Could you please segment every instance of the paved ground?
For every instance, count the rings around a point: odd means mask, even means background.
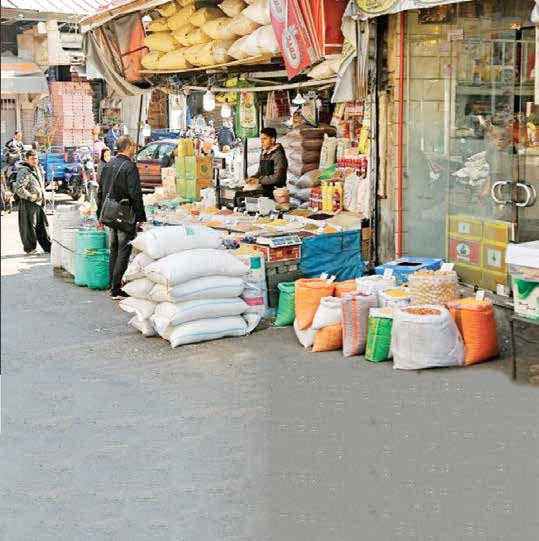
[[[301,349],[290,330],[269,329],[244,339],[231,339],[173,350],[161,339],[145,339],[126,327],[127,317],[104,295],[54,279],[46,256],[22,257],[16,230],[16,216],[2,218],[2,306],[3,416],[0,452],[0,539],[8,541],[266,541],[532,541],[539,530],[537,388],[509,381],[506,359],[465,369],[395,372],[389,364],[373,364],[332,354],[310,354]]]

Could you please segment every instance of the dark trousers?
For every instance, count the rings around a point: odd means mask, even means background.
[[[130,242],[135,238],[135,229],[131,232],[125,232],[117,229],[109,228],[109,245],[110,253],[109,268],[111,283],[111,290],[116,291],[120,289],[123,275],[127,268],[132,249]]]
[[[22,243],[25,252],[30,252],[36,249],[38,243],[46,253],[50,253],[51,247],[51,243],[48,231],[48,221],[44,209],[39,205],[33,202],[21,198],[19,202],[18,218],[19,230]]]

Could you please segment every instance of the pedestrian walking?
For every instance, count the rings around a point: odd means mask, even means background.
[[[103,169],[107,163],[111,162],[112,156],[111,150],[107,146],[101,150],[97,167],[97,181],[100,186],[101,182],[101,176]]]
[[[108,147],[114,153],[119,151],[117,144],[117,142],[121,134],[118,123],[114,123],[105,135],[105,142]]]
[[[109,237],[110,259],[109,264],[111,284],[111,297],[116,300],[129,296],[121,290],[122,277],[128,265],[132,247],[130,242],[135,237],[137,225],[146,221],[139,174],[137,167],[132,159],[136,150],[136,145],[130,136],[120,136],[116,142],[118,153],[113,159],[102,168],[100,183],[97,200],[97,215],[101,216],[103,205],[107,197],[121,204],[129,205],[133,211],[135,218],[135,223],[131,230],[126,231],[119,228],[109,227]]]
[[[44,172],[38,161],[36,150],[30,150],[25,153],[25,160],[18,171],[16,181],[16,193],[20,200],[18,217],[19,231],[24,250],[28,256],[36,254],[37,242],[46,253],[50,253],[51,243],[48,231],[48,221],[43,206],[45,202],[45,191]]]

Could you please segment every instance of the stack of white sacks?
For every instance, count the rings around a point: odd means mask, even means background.
[[[129,323],[146,336],[161,336],[170,342],[172,347],[230,336],[244,336],[253,330],[260,321],[260,315],[249,313],[249,305],[241,298],[245,287],[245,279],[250,269],[231,253],[222,248],[222,237],[220,233],[201,225],[186,225],[169,227],[158,227],[139,234],[132,244],[139,252],[133,259],[124,276],[126,284],[123,289],[130,297],[120,301],[120,308],[134,316]]]
[[[61,268],[74,275],[75,270],[76,242],[76,235],[81,223],[81,219],[78,205],[62,205],[57,208],[52,228],[51,243],[51,263],[54,268]]]

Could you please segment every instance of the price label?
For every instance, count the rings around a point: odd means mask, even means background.
[[[475,295],[475,299],[478,301],[483,301],[485,297],[485,291],[483,290],[478,290]]]
[[[385,269],[383,275],[384,279],[389,279],[393,277],[393,269]]]
[[[454,269],[454,263],[443,263],[441,266],[441,271],[448,272],[453,271]]]

